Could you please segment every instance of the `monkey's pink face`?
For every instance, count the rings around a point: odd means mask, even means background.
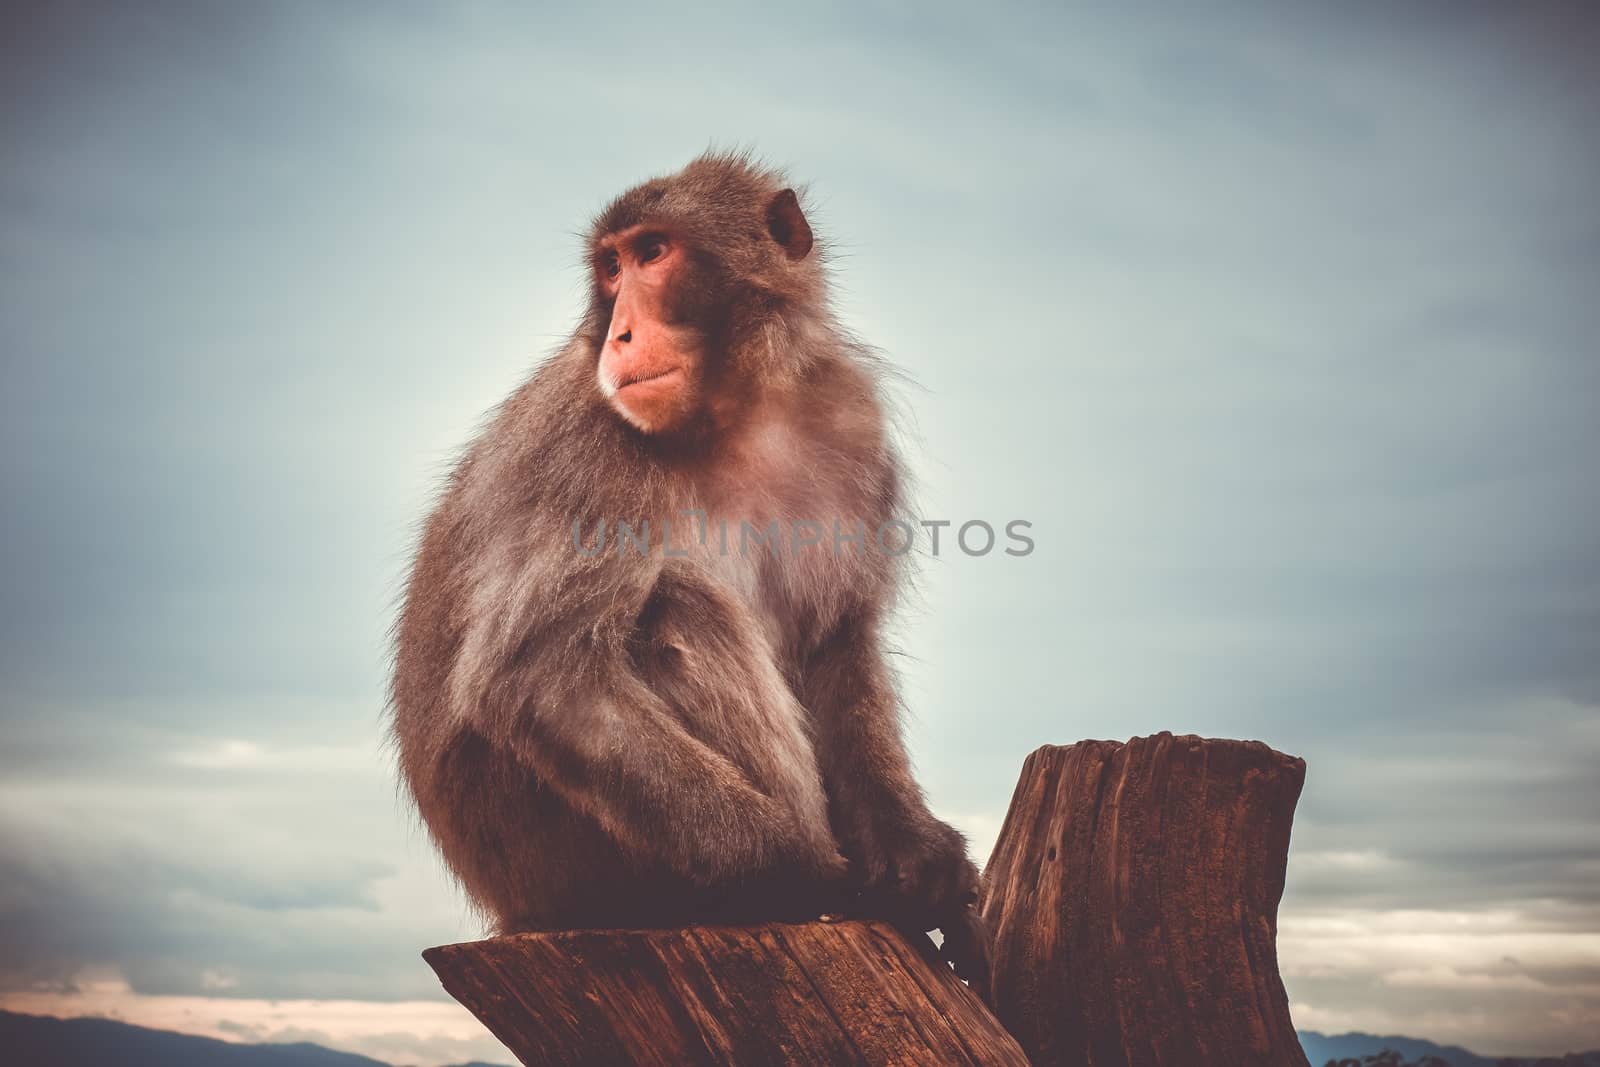
[[[695,411],[703,357],[700,332],[691,325],[673,322],[677,293],[685,280],[687,253],[667,230],[640,225],[602,238],[596,249],[595,269],[602,294],[614,301],[609,325],[600,351],[597,371],[599,388],[613,409],[634,427],[646,433],[661,433],[681,427]]]

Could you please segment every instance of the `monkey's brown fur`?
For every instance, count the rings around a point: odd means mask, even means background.
[[[873,531],[900,506],[897,459],[886,433],[872,357],[836,327],[809,229],[779,175],[741,156],[711,155],[623,194],[597,218],[590,244],[641,225],[664,227],[687,251],[673,290],[673,329],[690,332],[700,356],[685,387],[696,414],[674,433],[645,434],[620,417],[596,381],[612,309],[601,277],[575,335],[509,398],[465,454],[424,531],[397,631],[392,723],[404,778],[447,864],[502,931],[812,916],[843,907],[885,912],[923,929],[941,925],[959,953],[983,955],[969,907],[978,882],[959,833],[930,815],[908,764],[879,632],[896,594],[897,559],[879,550],[832,545],[832,521]],[[772,520],[825,522],[829,533],[816,549],[738,552],[741,521],[764,531]],[[614,523],[650,520],[651,552],[616,549]],[[599,520],[607,520],[606,550],[586,556],[573,544],[575,519],[591,543]],[[728,555],[719,553],[717,523],[732,530]],[[663,551],[662,520],[670,521],[675,556]]]

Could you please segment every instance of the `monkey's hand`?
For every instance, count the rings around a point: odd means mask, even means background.
[[[688,857],[684,871],[696,885],[709,888],[760,883],[779,893],[783,887],[814,902],[826,887],[830,900],[840,895],[848,882],[850,866],[826,826],[810,825],[770,797],[752,790],[743,804],[707,814],[702,827],[694,831],[699,837],[716,843],[716,864],[699,863],[686,848],[672,855]]]
[[[808,838],[794,854],[792,862],[779,865],[779,871],[799,872],[802,880],[809,881],[825,893],[830,901],[842,901],[850,890],[850,869],[848,861],[829,837],[823,843],[819,843],[813,838]]]
[[[816,876],[801,882],[797,888],[805,895],[807,919],[836,919],[850,913],[854,908],[857,892],[847,859],[834,848],[819,861]]]
[[[879,812],[857,820],[841,834],[841,847],[852,862],[852,871],[861,890],[863,908],[928,931],[942,926],[978,900],[979,875],[967,856],[965,840],[958,831],[924,812],[906,812],[899,818]]]
[[[811,922],[824,916],[849,914],[854,894],[846,875],[846,861],[834,849],[793,852],[761,868],[748,870],[736,876],[708,884],[703,899],[706,920],[720,923]]]
[[[982,999],[988,1002],[990,981],[989,939],[985,925],[976,910],[980,880],[977,870],[967,857],[965,841],[958,831],[923,812],[897,825],[881,817],[858,826],[844,844],[847,854],[857,857],[856,874],[861,883],[860,909],[869,915],[880,915],[901,927],[921,932],[938,928],[943,936],[941,955]]]

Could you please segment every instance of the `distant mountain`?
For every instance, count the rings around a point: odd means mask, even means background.
[[[81,1018],[61,1019],[0,1011],[0,1064],[22,1067],[392,1067],[381,1061],[308,1043],[278,1044],[244,1044],[142,1027],[105,1019]],[[1503,1061],[1454,1046],[1445,1046],[1415,1038],[1352,1033],[1331,1036],[1312,1031],[1299,1031],[1299,1037],[1312,1067],[1323,1067],[1330,1060],[1365,1057],[1390,1048],[1411,1061],[1431,1054],[1456,1067],[1497,1067]],[[1600,1067],[1600,1051],[1590,1051],[1575,1060],[1584,1067]],[[1523,1065],[1563,1061],[1528,1058],[1518,1061]],[[504,1065],[474,1062],[459,1067],[500,1067]]]
[[[1496,1058],[1482,1056],[1460,1047],[1439,1045],[1425,1040],[1399,1036],[1380,1036],[1364,1033],[1349,1033],[1337,1035],[1326,1035],[1312,1031],[1298,1031],[1302,1046],[1312,1067],[1322,1067],[1327,1061],[1371,1055],[1387,1049],[1401,1053],[1409,1061],[1429,1055],[1443,1059],[1453,1067],[1496,1067]]]
[[[87,1018],[61,1019],[0,1011],[0,1063],[22,1067],[391,1067],[382,1061],[309,1043],[275,1044],[244,1044],[136,1026],[110,1020]],[[502,1067],[479,1063],[461,1067]]]
[[[64,1019],[0,1012],[0,1046],[8,1062],[31,1067],[391,1067],[379,1061],[363,1056],[331,1050],[315,1044],[243,1044],[135,1026],[110,1020],[86,1018]]]
[[[1501,1057],[1480,1055],[1458,1046],[1445,1046],[1421,1039],[1399,1036],[1381,1036],[1363,1033],[1327,1035],[1312,1031],[1298,1031],[1302,1046],[1312,1067],[1323,1067],[1328,1061],[1346,1058],[1357,1059],[1389,1049],[1399,1053],[1408,1061],[1414,1061],[1426,1056],[1433,1056],[1443,1060],[1453,1067],[1497,1067],[1506,1060]],[[1584,1067],[1600,1067],[1600,1051],[1591,1051],[1578,1056],[1574,1062]],[[1563,1063],[1560,1059],[1521,1058],[1515,1061],[1522,1067],[1543,1063]]]

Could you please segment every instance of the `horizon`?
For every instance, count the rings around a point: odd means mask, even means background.
[[[489,412],[568,334],[583,306],[579,232],[609,197],[714,145],[751,145],[804,187],[841,321],[906,375],[895,387],[921,515],[990,522],[1000,539],[993,553],[925,555],[897,626],[909,744],[934,811],[966,832],[982,866],[1027,753],[1040,745],[1171,732],[1260,740],[1307,761],[1280,913],[1278,956],[1299,1030],[1413,1035],[1443,1044],[1542,1056],[1600,1045],[1600,467],[1600,216],[1600,84],[1589,75],[1600,15],[1577,4],[1288,11],[1259,3],[1173,11],[835,4],[756,15],[710,5],[610,10],[626,34],[600,48],[591,16],[494,6],[91,4],[6,7],[0,208],[4,564],[0,773],[0,1008],[117,1011],[123,1021],[244,1040],[292,1037],[421,1067],[508,1055],[436,982],[419,951],[483,933],[398,794],[382,728],[389,627],[414,538],[444,472]],[[1028,553],[1004,553],[1010,520],[1030,521]]]

